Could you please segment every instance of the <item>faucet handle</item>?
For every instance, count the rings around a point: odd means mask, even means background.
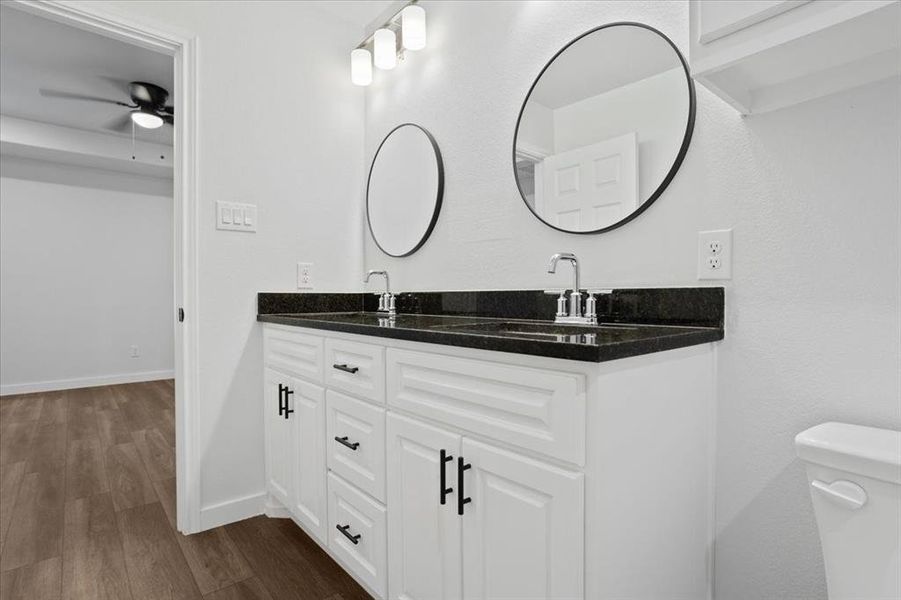
[[[557,306],[556,317],[564,317],[568,316],[567,301],[566,295],[567,289],[562,289],[560,290],[545,290],[544,293],[548,295],[559,295],[557,299]]]
[[[612,294],[613,290],[611,289],[590,289],[586,291],[588,295],[586,300],[585,317],[596,320],[597,316],[597,301],[595,297],[597,295],[607,295]]]

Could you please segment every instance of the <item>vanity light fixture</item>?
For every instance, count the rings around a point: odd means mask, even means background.
[[[351,52],[351,77],[353,84],[360,86],[367,86],[371,84],[372,80],[372,56],[368,49],[362,48],[357,48]]]
[[[387,28],[381,28],[376,31],[374,35],[374,63],[377,68],[384,70],[390,70],[396,67],[397,61],[397,40],[395,32]]]
[[[410,4],[401,11],[402,25],[402,43],[404,49],[414,51],[423,49],[426,45],[426,31],[425,10],[420,6]]]
[[[394,69],[399,58],[403,59],[404,50],[415,51],[425,48],[427,40],[425,10],[414,0],[396,13],[371,35],[362,41],[351,53],[351,79],[354,84],[360,86],[369,86],[372,81],[372,65],[383,70]]]

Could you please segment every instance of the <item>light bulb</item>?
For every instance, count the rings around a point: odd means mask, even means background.
[[[376,31],[374,35],[374,65],[380,69],[387,70],[393,69],[396,65],[397,60],[396,41],[396,36],[394,32],[389,29],[383,28]]]
[[[369,86],[372,82],[372,58],[370,52],[363,48],[357,48],[351,52],[351,79],[353,84],[360,86]]]
[[[163,124],[163,119],[157,115],[149,112],[143,112],[139,110],[131,112],[131,118],[134,123],[142,128],[153,129],[160,128]]]
[[[426,18],[425,11],[421,6],[411,5],[404,8],[401,13],[402,21],[402,43],[404,48],[413,51],[423,49],[426,45]]]

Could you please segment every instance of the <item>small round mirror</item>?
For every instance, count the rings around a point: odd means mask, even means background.
[[[577,233],[598,233],[620,227],[645,210],[661,195],[681,165],[691,138],[695,116],[695,93],[685,60],[671,40],[657,30],[639,23],[614,23],[591,30],[566,45],[546,65],[531,88],[520,111],[514,141],[514,166],[517,185],[528,208],[547,225],[562,231]]]
[[[416,124],[402,124],[391,131],[384,139],[375,154],[370,170],[367,188],[367,216],[370,230],[375,242],[382,251],[391,256],[398,257],[408,256],[420,248],[433,230],[441,207],[443,192],[443,163],[437,143],[428,131]]]

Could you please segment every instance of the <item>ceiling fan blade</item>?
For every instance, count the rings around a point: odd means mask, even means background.
[[[105,129],[119,133],[130,133],[132,130],[132,122],[130,113],[126,113],[110,121],[104,125]]]
[[[39,92],[41,96],[54,98],[98,102],[107,103],[132,108],[135,106],[120,101],[104,98],[55,90],[40,88]]]

